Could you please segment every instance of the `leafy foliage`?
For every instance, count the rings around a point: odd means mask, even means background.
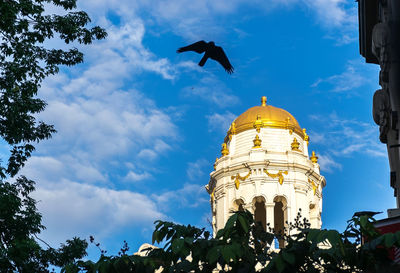
[[[260,224],[255,222],[251,213],[247,211],[237,211],[229,218],[224,228],[218,231],[215,237],[210,236],[209,231],[191,226],[178,225],[170,222],[157,221],[152,242],[164,245],[159,248],[146,248],[144,255],[129,255],[125,252],[115,256],[106,256],[102,254],[98,262],[86,261],[78,261],[65,267],[63,272],[154,272],[158,270],[165,272],[275,272],[281,273],[294,272],[399,272],[399,267],[388,258],[388,249],[400,245],[400,232],[381,235],[373,226],[374,219],[367,215],[355,217],[348,221],[348,226],[343,233],[333,230],[326,230],[312,229],[306,220],[301,221],[301,215],[297,216],[295,223],[289,225],[289,230],[283,235],[265,231]],[[277,251],[270,249],[275,237],[280,239],[282,235],[286,243],[286,247]],[[369,242],[360,245],[362,238],[368,238]]]
[[[59,65],[71,66],[83,62],[83,54],[75,48],[70,48],[69,50],[51,49],[46,48],[43,43],[56,36],[67,44],[74,42],[85,44],[90,44],[93,40],[105,38],[106,33],[103,29],[97,26],[89,29],[85,27],[90,21],[89,16],[83,11],[75,11],[76,5],[76,0],[0,0],[0,7],[0,136],[11,146],[10,155],[7,166],[0,166],[0,177],[4,179],[8,175],[15,176],[19,170],[30,156],[34,148],[33,143],[50,137],[55,131],[54,127],[36,119],[34,115],[44,110],[46,103],[42,100],[36,97],[42,81],[46,77],[59,72]],[[58,6],[69,12],[64,15],[45,15],[45,7],[48,3]]]
[[[36,208],[36,201],[29,195],[34,189],[34,182],[22,176],[13,183],[4,182],[0,184],[0,272],[4,273],[11,272],[48,272],[49,265],[57,266],[61,267],[76,261],[74,260],[83,258],[86,254],[87,242],[76,238],[69,240],[58,249],[48,247],[45,249],[39,244],[37,235],[45,228],[41,223],[41,217]]]
[[[101,28],[97,26],[90,28],[85,27],[91,22],[89,16],[83,11],[76,11],[76,0],[0,0],[0,136],[11,147],[7,165],[0,165],[0,272],[49,272],[49,265],[62,267],[72,263],[86,255],[87,242],[77,238],[70,239],[58,249],[54,249],[38,238],[38,234],[45,228],[41,223],[41,217],[36,208],[36,201],[29,195],[34,189],[34,182],[22,176],[12,183],[3,181],[8,177],[14,177],[23,166],[34,150],[34,144],[50,137],[55,131],[54,127],[36,119],[35,115],[44,110],[46,103],[36,96],[42,82],[47,76],[58,73],[60,64],[70,66],[83,62],[83,54],[74,47],[66,50],[49,48],[44,47],[44,43],[54,38],[66,43],[91,44],[94,40],[105,38],[106,32]],[[58,6],[66,11],[66,15],[48,14],[44,8],[51,5]],[[47,245],[44,250],[43,245]]]

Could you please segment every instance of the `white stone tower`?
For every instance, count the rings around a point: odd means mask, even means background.
[[[308,149],[309,137],[291,114],[284,110],[267,104],[266,96],[261,98],[261,105],[250,108],[233,121],[222,146],[222,156],[215,161],[214,170],[210,175],[210,180],[206,188],[210,196],[214,234],[223,227],[233,210],[247,209],[254,214],[256,221],[260,221],[265,228],[267,222],[277,230],[283,230],[287,222],[293,222],[300,208],[302,216],[307,218],[313,228],[321,228],[322,194],[322,189],[326,184],[325,178],[321,176],[317,157],[313,151],[309,158]]]

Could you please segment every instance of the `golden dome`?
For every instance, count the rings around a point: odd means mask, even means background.
[[[262,102],[261,106],[255,106],[247,110],[234,120],[233,127],[235,128],[235,132],[228,131],[228,136],[231,134],[236,134],[247,130],[254,129],[258,131],[262,128],[266,127],[275,128],[281,128],[290,130],[291,132],[295,132],[304,138],[304,133],[297,121],[290,113],[283,109],[272,106],[266,104],[267,98],[262,96],[261,102]]]

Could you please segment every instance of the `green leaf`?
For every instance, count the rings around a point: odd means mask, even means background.
[[[226,230],[229,229],[233,228],[234,225],[237,220],[238,215],[236,213],[234,214],[230,217],[229,218],[226,224],[224,229]]]
[[[368,221],[368,217],[364,215],[360,217],[360,226],[365,229],[367,227]]]
[[[283,272],[285,269],[285,264],[281,256],[279,255],[277,256],[276,256],[275,260],[274,258],[276,269],[277,267],[278,272]]]
[[[171,245],[172,251],[174,254],[178,254],[182,249],[184,245],[184,239],[182,239],[178,238],[180,239],[175,239],[173,240]]]
[[[334,247],[338,246],[341,242],[341,238],[339,233],[335,230],[328,230],[327,233],[327,238],[332,246]]]
[[[311,242],[312,243],[314,243],[316,239],[319,235],[321,232],[321,230],[317,229],[310,229],[307,236],[307,240]]]
[[[282,255],[283,259],[290,264],[293,265],[295,262],[296,257],[295,256],[293,253],[285,251],[286,250],[283,250]]]
[[[230,259],[234,260],[235,256],[234,252],[232,250],[230,245],[226,245],[228,246],[223,247],[222,251],[222,255],[226,263],[228,263],[232,260]]]
[[[211,248],[209,252],[207,253],[206,258],[208,260],[210,264],[214,264],[218,259],[220,255],[220,250],[218,246],[214,246],[216,247]]]
[[[400,246],[400,231],[398,231],[395,233],[395,237],[398,245],[399,244]]]
[[[394,234],[392,233],[387,233],[383,235],[384,237],[384,243],[385,247],[389,248],[392,247],[396,240],[396,238]]]
[[[238,215],[238,219],[245,233],[249,233],[248,232],[249,227],[248,224],[242,215]]]
[[[194,241],[194,238],[187,237],[183,240],[189,245],[192,245]]]
[[[161,241],[162,240],[160,231],[156,230],[153,232],[152,239],[152,244],[156,243],[154,242],[160,243]]]
[[[380,236],[368,242],[363,246],[366,248],[372,250],[376,249],[378,245],[381,245],[384,239],[383,235],[381,236]]]

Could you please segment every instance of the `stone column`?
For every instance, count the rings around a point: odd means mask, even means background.
[[[266,208],[266,221],[270,228],[273,228],[274,226],[274,209],[275,203],[273,202],[271,203],[267,203],[265,204]],[[269,231],[267,228],[267,232]]]

